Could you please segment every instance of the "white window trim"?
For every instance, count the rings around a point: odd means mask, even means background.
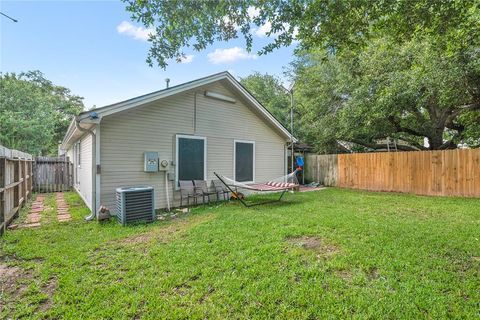
[[[203,140],[204,142],[204,180],[207,180],[207,138],[202,136],[187,135],[181,134],[177,134],[176,137],[175,142],[176,140],[175,147],[175,190],[179,190],[178,182],[179,180],[179,163],[178,158],[179,154],[179,150],[178,146],[180,137],[181,138],[192,139],[196,139]]]
[[[73,158],[74,168],[74,183],[77,187],[78,186],[80,185],[79,170],[80,169],[81,169],[80,165],[78,161],[78,158],[80,150],[80,145],[78,141],[73,145],[74,160]]]
[[[255,176],[256,176],[255,171],[256,173],[256,152],[255,141],[249,140],[239,140],[235,139],[233,145],[233,176],[235,181],[237,181],[236,176],[236,144],[239,143],[248,143],[253,144],[253,180],[251,181],[242,181],[242,183],[254,183],[256,179]]]

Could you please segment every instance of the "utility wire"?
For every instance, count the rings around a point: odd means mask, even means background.
[[[18,22],[19,21],[1,12],[0,13],[0,14],[6,17],[14,22]]]

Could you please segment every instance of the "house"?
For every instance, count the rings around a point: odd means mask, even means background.
[[[178,180],[204,179],[209,182],[215,178],[214,171],[238,181],[249,182],[263,182],[286,174],[286,151],[291,140],[296,141],[284,127],[228,72],[222,72],[162,90],[82,113],[73,119],[59,148],[72,159],[74,170],[73,176],[74,187],[94,214],[102,204],[111,209],[115,209],[115,188],[125,186],[147,185],[155,187],[155,208],[165,208],[167,204],[167,190],[169,202],[178,206]],[[157,152],[161,163],[166,164],[165,171],[145,172],[145,152]]]

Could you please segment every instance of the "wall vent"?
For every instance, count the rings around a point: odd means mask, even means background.
[[[153,187],[145,186],[140,186],[136,187],[124,187],[116,189],[116,215],[119,222],[123,225],[139,222],[150,222],[155,221],[154,191]]]

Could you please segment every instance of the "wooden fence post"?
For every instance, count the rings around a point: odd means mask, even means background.
[[[25,157],[22,162],[23,184],[22,182],[23,191],[22,189],[22,191],[24,200],[23,201],[23,206],[24,206],[27,200],[27,190],[28,178],[27,165],[27,161]]]
[[[6,221],[5,217],[6,213],[5,204],[5,188],[4,190],[5,184],[6,158],[4,157],[0,157],[0,234],[1,236],[4,232],[6,227]]]
[[[17,211],[15,212],[14,217],[18,217],[18,211],[20,207],[20,171],[19,173],[20,167],[20,160],[18,157],[14,159],[14,176],[13,183],[18,183],[18,184],[14,186],[14,207]]]

